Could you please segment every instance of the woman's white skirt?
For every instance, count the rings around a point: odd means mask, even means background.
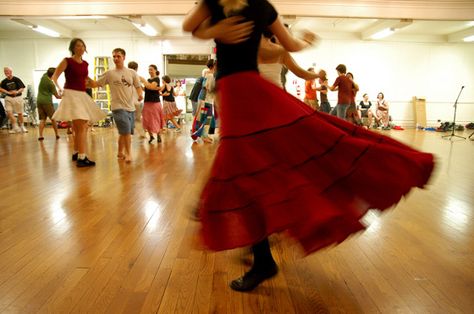
[[[53,120],[63,121],[82,120],[86,120],[92,123],[102,120],[108,115],[101,110],[90,96],[86,92],[73,90],[69,89],[65,89],[59,106],[55,112],[53,116]]]

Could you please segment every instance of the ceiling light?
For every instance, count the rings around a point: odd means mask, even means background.
[[[371,36],[371,39],[379,39],[384,38],[393,34],[396,31],[392,28],[386,28],[376,33]]]
[[[151,26],[145,23],[144,24],[136,23],[132,23],[133,25],[141,31],[148,36],[155,36],[158,34],[156,30]]]
[[[474,42],[474,35],[473,35],[463,38],[463,41],[466,42]]]
[[[38,25],[33,25],[29,27],[35,31],[46,35],[52,37],[60,37],[60,34],[57,32],[48,28]]]

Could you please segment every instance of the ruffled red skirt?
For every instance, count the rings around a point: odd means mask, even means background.
[[[302,102],[262,78],[255,72],[244,72],[224,77],[218,81],[220,122],[220,141],[210,175],[201,196],[200,211],[202,223],[202,235],[206,246],[213,250],[222,250],[251,245],[276,232],[286,231],[302,245],[307,254],[329,245],[341,242],[354,232],[365,229],[359,220],[370,208],[387,209],[395,204],[414,187],[422,187],[427,183],[434,166],[433,155],[415,150],[386,136],[355,126],[336,117],[314,111]]]

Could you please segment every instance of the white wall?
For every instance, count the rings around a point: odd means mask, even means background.
[[[138,71],[141,76],[148,77],[148,64],[156,64],[160,72],[164,73],[163,54],[210,54],[212,44],[209,42],[186,39],[162,40],[135,38],[121,34],[118,37],[113,34],[107,38],[88,38],[84,36],[79,36],[85,41],[87,48],[87,52],[83,57],[89,64],[89,75],[93,77],[94,56],[112,56],[112,49],[120,47],[126,50],[126,63],[130,61],[136,61],[139,65]],[[1,62],[0,66],[11,66],[15,75],[22,79],[25,84],[31,84],[33,81],[33,72],[36,70],[45,70],[49,67],[56,67],[63,58],[71,55],[68,50],[69,40],[63,39],[25,39],[19,40],[11,39],[0,39],[0,58]]]
[[[361,100],[362,94],[368,93],[372,101],[376,100],[376,96],[381,90],[390,104],[391,114],[396,123],[408,126],[414,126],[414,113],[411,101],[413,96],[427,99],[427,119],[429,125],[438,125],[437,120],[452,120],[453,112],[453,105],[462,85],[466,86],[459,99],[458,113],[457,120],[461,123],[474,121],[474,45],[470,44],[379,42],[368,42],[357,40],[324,40],[318,47],[292,55],[302,68],[307,68],[316,63],[316,69],[322,68],[327,71],[330,85],[337,78],[336,66],[340,63],[345,64],[349,72],[353,73],[356,81],[360,87],[357,102]],[[330,93],[330,100],[332,105],[336,105],[337,93]],[[291,84],[294,77],[289,76],[287,81]],[[304,86],[304,82],[298,79],[299,85]]]
[[[360,86],[358,101],[363,93],[368,93],[373,101],[380,90],[384,93],[391,106],[391,114],[396,123],[407,126],[414,126],[414,116],[411,100],[413,96],[425,97],[427,101],[427,116],[429,125],[437,125],[436,120],[452,120],[454,102],[462,85],[466,86],[459,100],[457,120],[461,123],[474,122],[474,44],[384,42],[367,42],[353,39],[324,40],[318,47],[294,55],[295,60],[305,69],[316,62],[316,68],[326,68],[331,85],[336,77],[335,67],[343,62],[354,75],[356,81]],[[84,57],[92,65],[94,56],[110,56],[113,48],[120,47],[127,51],[127,61],[133,60],[139,63],[139,73],[146,77],[148,64],[155,63],[163,74],[163,54],[187,53],[192,54],[209,54],[213,43],[184,39],[172,39],[159,41],[154,39],[147,40],[124,36],[120,36],[109,36],[108,39],[82,36],[87,45],[88,53]],[[13,67],[15,75],[21,78],[25,84],[32,84],[34,70],[41,70],[58,64],[63,57],[68,56],[68,40],[59,39],[11,40],[0,40],[0,58],[2,66],[8,65]],[[337,93],[330,93],[331,104],[335,105]],[[292,79],[290,75],[287,82],[291,83]],[[93,73],[92,66],[89,73]]]

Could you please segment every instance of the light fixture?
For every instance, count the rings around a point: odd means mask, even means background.
[[[396,32],[409,26],[413,23],[413,19],[402,19],[398,20],[392,19],[386,20],[378,20],[370,25],[370,26],[361,32],[361,38],[364,40],[377,40],[391,35]]]
[[[379,39],[384,38],[391,35],[395,32],[394,28],[386,28],[382,30],[370,36],[372,37],[369,38],[374,39]]]
[[[474,26],[472,26],[468,28],[455,33],[452,33],[448,35],[448,42],[453,42],[457,43],[462,42],[474,42]]]
[[[138,23],[132,22],[133,25],[138,29],[148,36],[156,36],[158,33],[153,27],[145,23]]]
[[[463,39],[464,42],[474,42],[474,35],[469,36],[465,37]]]
[[[60,34],[57,32],[48,28],[38,25],[33,25],[28,27],[32,28],[31,29],[35,31],[51,37],[60,37]]]

